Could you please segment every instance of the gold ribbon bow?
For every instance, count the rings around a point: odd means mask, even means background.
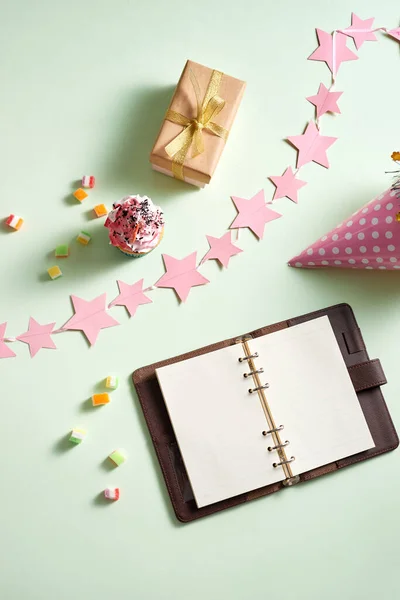
[[[192,70],[189,68],[189,75],[196,96],[197,106],[197,117],[191,120],[182,114],[172,110],[168,110],[164,118],[185,128],[165,147],[167,153],[172,159],[172,172],[175,178],[184,180],[183,169],[183,165],[190,148],[193,142],[192,159],[204,152],[203,130],[205,129],[226,141],[228,137],[229,131],[212,121],[213,118],[219,114],[225,105],[225,101],[218,94],[219,88],[223,74],[224,73],[213,70],[203,101],[201,103],[200,89],[198,81]]]

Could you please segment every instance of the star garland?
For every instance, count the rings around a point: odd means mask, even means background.
[[[308,183],[297,178],[300,169],[310,161],[329,169],[327,151],[338,139],[322,135],[320,131],[320,119],[327,113],[341,114],[338,102],[343,92],[334,91],[338,71],[343,63],[358,60],[358,55],[347,46],[347,40],[351,38],[357,51],[368,41],[377,41],[375,33],[379,31],[400,42],[400,27],[393,29],[383,27],[373,28],[374,18],[362,19],[352,12],[351,25],[345,29],[337,29],[330,33],[317,29],[318,48],[309,56],[308,60],[325,62],[331,73],[331,84],[329,89],[321,82],[317,94],[306,98],[315,108],[315,118],[310,120],[302,134],[287,137],[287,141],[297,149],[297,162],[295,171],[289,165],[281,175],[268,177],[275,187],[272,201],[266,202],[263,189],[248,199],[232,196],[232,200],[238,212],[229,229],[249,228],[260,241],[264,236],[265,225],[283,216],[270,207],[273,201],[286,197],[297,204],[299,190]],[[90,345],[96,343],[100,330],[120,324],[107,311],[115,306],[125,306],[130,316],[134,316],[139,306],[153,302],[146,294],[158,288],[173,288],[181,302],[186,301],[192,287],[208,284],[208,280],[198,270],[207,260],[218,260],[222,267],[227,268],[231,257],[241,253],[242,249],[232,243],[231,232],[227,231],[219,238],[206,236],[210,249],[197,264],[195,251],[181,260],[163,253],[163,258],[166,271],[153,285],[143,289],[143,279],[131,284],[117,280],[119,295],[106,306],[106,293],[90,301],[74,296],[70,296],[75,313],[60,329],[54,329],[55,323],[41,325],[34,318],[30,317],[27,331],[16,337],[6,336],[7,321],[0,324],[0,358],[12,358],[17,356],[7,344],[19,341],[27,344],[32,358],[43,348],[57,349],[52,336],[71,330],[82,330]],[[396,180],[393,188],[400,192],[400,170],[394,172]],[[392,159],[400,166],[400,152],[393,152]]]

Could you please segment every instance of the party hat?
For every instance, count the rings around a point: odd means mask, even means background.
[[[400,178],[390,188],[362,207],[341,223],[288,262],[289,266],[307,268],[331,267],[345,268],[393,270],[400,270]],[[400,153],[396,152],[391,156],[400,165]]]

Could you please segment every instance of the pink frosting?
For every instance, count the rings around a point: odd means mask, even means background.
[[[132,195],[124,198],[118,203],[113,204],[113,209],[108,215],[105,225],[109,230],[109,237],[111,244],[129,252],[135,252],[146,253],[152,250],[158,243],[163,231],[165,223],[162,210],[153,204],[152,200],[146,196]]]

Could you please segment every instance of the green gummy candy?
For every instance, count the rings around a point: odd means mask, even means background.
[[[126,458],[120,451],[116,450],[109,455],[109,458],[118,466],[120,466],[124,461],[125,463]]]
[[[69,441],[75,444],[79,444],[83,441],[82,438],[76,437],[72,435],[71,435],[69,439]]]
[[[118,377],[113,376],[109,376],[106,380],[106,387],[109,389],[114,389],[114,390],[118,387],[119,383]],[[115,381],[115,383],[113,385],[112,380],[113,378]]]
[[[68,255],[69,251],[69,247],[67,244],[64,244],[57,246],[55,252],[56,257],[59,256],[64,256]]]

